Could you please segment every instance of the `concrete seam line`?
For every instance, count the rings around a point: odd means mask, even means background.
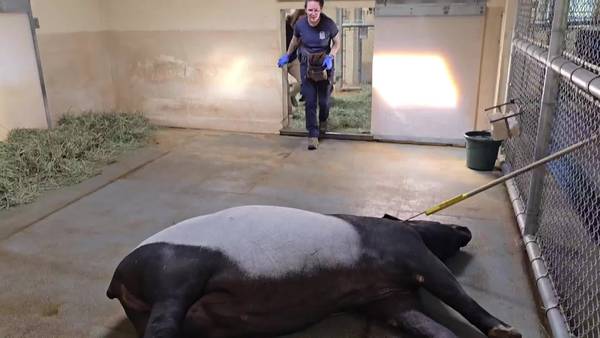
[[[141,168],[162,158],[170,153],[170,150],[165,152],[160,154],[160,155],[149,160],[144,161],[140,164],[115,177],[110,179],[106,182],[83,194],[78,196],[70,201],[59,207],[46,213],[32,221],[12,231],[2,238],[0,238],[0,241],[8,240],[13,236],[26,229],[41,221],[66,208],[86,197],[98,191],[120,179]]]

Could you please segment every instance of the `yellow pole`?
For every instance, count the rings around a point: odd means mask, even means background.
[[[424,214],[428,216],[436,213],[458,203],[489,189],[508,180],[520,175],[533,169],[572,152],[598,139],[600,134],[596,134],[585,140],[570,146],[549,156],[543,158],[509,174],[499,178],[469,192],[458,195],[409,218],[405,221],[408,221]]]

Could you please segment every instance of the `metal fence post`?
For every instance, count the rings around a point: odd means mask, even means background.
[[[47,91],[44,77],[43,72],[43,68],[41,58],[41,53],[39,49],[39,45],[36,31],[39,27],[39,21],[33,15],[30,0],[27,1],[28,10],[28,14],[33,42],[33,45],[36,57],[36,62],[41,89],[47,124],[48,128],[52,128],[53,126],[50,109],[49,110]]]
[[[343,79],[344,57],[344,47],[345,49],[344,40],[344,32],[343,28],[344,18],[344,12],[343,14],[344,9],[338,7],[336,10],[336,22],[340,29],[338,33],[340,37],[341,43],[341,49],[340,47],[336,56],[335,54],[335,70],[336,74],[335,79],[335,84],[337,85],[337,89],[341,89],[343,86],[344,77]]]
[[[289,128],[291,123],[290,119],[289,106],[289,90],[288,73],[288,69],[289,65],[285,65],[281,67],[282,83],[282,104],[283,108],[282,119],[282,128]],[[286,35],[287,23],[286,25],[287,14],[285,9],[280,9],[280,29],[281,33],[280,37],[281,49],[284,51],[281,53],[286,53],[288,48],[287,44]]]
[[[538,128],[534,156],[535,161],[547,155],[549,145],[553,119],[555,114],[560,76],[546,65],[546,70]],[[569,7],[569,0],[555,0],[550,40],[548,52],[548,60],[551,62],[555,58],[561,56],[565,48],[565,33],[567,25],[567,19]],[[533,171],[531,181],[526,213],[525,235],[532,235],[536,234],[539,226],[539,213],[545,173],[545,167],[541,167]]]

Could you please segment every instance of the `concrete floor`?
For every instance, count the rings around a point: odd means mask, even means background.
[[[250,204],[268,204],[293,207],[326,213],[343,213],[378,216],[389,213],[401,218],[409,216],[448,198],[490,181],[499,174],[475,172],[465,168],[465,149],[331,140],[323,141],[318,151],[308,152],[303,138],[181,130],[161,130],[157,137],[158,144],[127,156],[105,170],[104,174],[77,186],[46,194],[39,202],[0,214],[0,337],[133,337],[134,333],[119,304],[106,298],[105,290],[119,261],[142,240],[155,232],[184,219],[234,206]],[[517,328],[528,338],[546,337],[530,281],[520,239],[505,188],[501,186],[439,213],[432,219],[470,226],[474,236],[470,245],[449,263],[468,293],[489,311]],[[343,315],[334,317],[290,337],[394,337],[394,333],[355,316]],[[453,312],[425,293],[423,298],[429,314],[463,337],[484,337]]]

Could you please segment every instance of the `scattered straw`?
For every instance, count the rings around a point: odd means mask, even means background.
[[[79,116],[66,116],[59,121],[58,127],[50,130],[18,129],[11,131],[6,142],[0,142],[0,210],[21,204],[29,203],[46,190],[78,183],[99,173],[102,166],[115,161],[116,157],[125,151],[137,148],[147,143],[153,128],[141,114],[109,113],[90,113]]]

